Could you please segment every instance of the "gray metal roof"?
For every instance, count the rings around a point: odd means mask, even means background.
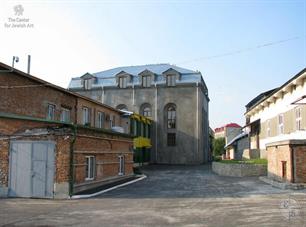
[[[180,81],[177,81],[177,83],[188,83],[201,82],[202,76],[200,72],[187,69],[179,67],[174,65],[168,64],[149,64],[151,65],[128,66],[123,67],[119,67],[91,74],[96,77],[96,81],[93,85],[93,87],[110,86],[117,86],[115,76],[119,73],[123,71],[133,76],[130,84],[129,82],[128,85],[134,84],[135,85],[139,84],[139,74],[145,70],[149,70],[156,75],[156,84],[162,84],[166,82],[162,74],[169,69],[173,69],[180,73],[181,77]],[[69,88],[78,88],[82,87],[81,81],[81,77],[76,77],[71,79],[69,86]]]

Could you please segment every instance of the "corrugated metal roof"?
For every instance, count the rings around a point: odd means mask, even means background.
[[[143,72],[144,70],[148,70],[156,75],[155,79],[155,83],[160,84],[166,83],[162,73],[170,69],[173,69],[179,72],[182,78],[176,84],[185,83],[192,83],[196,82],[200,83],[202,79],[202,76],[200,72],[195,71],[168,64],[152,64],[150,65],[129,66],[123,67],[119,67],[99,72],[91,74],[96,77],[96,83],[93,84],[92,87],[111,86],[117,86],[115,76],[119,73],[123,71],[133,76],[131,82],[126,85],[136,84],[140,83],[139,77],[139,73]],[[80,77],[76,77],[71,79],[69,86],[69,88],[78,88],[82,87],[81,79]]]

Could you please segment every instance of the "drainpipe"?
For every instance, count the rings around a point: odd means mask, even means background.
[[[70,144],[70,151],[69,168],[69,196],[71,197],[73,194],[74,175],[74,164],[73,166],[74,158],[74,145],[76,140],[76,136],[78,119],[78,98],[76,98],[75,105],[75,117],[74,121],[71,126],[71,128],[73,131],[73,137]]]
[[[73,137],[70,144],[70,155],[69,166],[70,164],[69,173],[69,196],[72,197],[73,193],[74,175],[74,147],[76,139],[77,126],[74,123],[72,126],[73,133]]]
[[[293,149],[289,144],[290,148],[290,155],[291,171],[291,183],[294,183],[295,181],[294,172],[295,174],[295,167],[294,158]]]

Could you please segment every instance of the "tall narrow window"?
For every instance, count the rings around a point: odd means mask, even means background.
[[[90,124],[89,109],[87,107],[83,107],[82,110],[83,117],[82,115],[83,119],[83,124],[85,125],[89,125]]]
[[[51,104],[48,104],[47,119],[50,120],[54,120],[55,118],[55,105]]]
[[[61,116],[60,118],[62,119],[59,119],[63,122],[70,122],[70,110],[66,108],[62,108],[61,111]]]
[[[301,130],[301,120],[302,122],[301,108],[299,107],[295,109],[295,113],[296,125],[296,130]]]
[[[114,127],[116,122],[115,121],[115,116],[114,115],[110,117],[110,128]]]
[[[270,137],[271,135],[270,121],[271,120],[267,120],[267,137]]]
[[[149,75],[145,75],[147,76],[142,76],[142,86],[145,87],[150,87],[151,85],[151,76]]]
[[[283,134],[284,132],[284,114],[280,114],[278,117],[278,128],[279,134]]]
[[[95,176],[95,157],[93,156],[87,156],[85,157],[86,161],[86,172],[85,174],[86,178],[84,179],[89,180],[93,180]]]
[[[119,77],[119,87],[122,88],[126,88],[127,86],[127,77],[126,76],[123,76]]]
[[[104,113],[102,112],[98,112],[98,117],[97,121],[98,119],[97,126],[99,128],[103,128],[104,126]]]
[[[167,75],[166,79],[167,77],[167,86],[175,86],[176,84],[176,75]]]
[[[175,107],[171,106],[169,108],[168,106],[167,113],[167,125],[168,129],[175,129],[176,127],[176,111]]]

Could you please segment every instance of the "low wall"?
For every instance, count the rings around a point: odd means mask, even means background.
[[[255,176],[266,176],[267,174],[267,165],[259,164],[243,164],[229,163],[213,162],[212,165],[212,171],[218,175],[236,177]]]

